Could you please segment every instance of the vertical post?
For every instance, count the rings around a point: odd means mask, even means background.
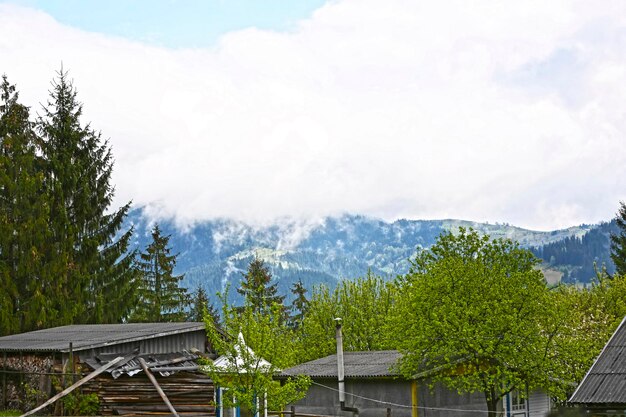
[[[291,412],[291,416],[294,417],[295,417],[296,413],[295,415],[295,406],[292,405],[290,408]]]
[[[419,417],[418,412],[418,385],[416,380],[413,380],[411,384],[412,407],[412,417]]]
[[[339,399],[340,405],[343,407],[345,404],[345,395],[344,372],[344,361],[343,352],[342,331],[341,318],[336,318],[336,333],[337,367],[338,383]]]
[[[391,417],[391,408],[387,408],[387,410],[386,408],[387,412],[386,416],[388,417]]]
[[[2,386],[2,410],[6,409],[7,402],[6,377],[6,370],[7,354],[5,351],[3,354],[3,365]]]
[[[19,353],[19,370],[20,368],[19,375],[20,391],[19,391],[23,399],[27,396],[25,394],[24,381],[24,368],[23,353],[21,350]]]
[[[74,383],[75,381],[75,367],[73,349],[73,343],[69,341],[69,356],[70,366],[71,378],[71,382]]]

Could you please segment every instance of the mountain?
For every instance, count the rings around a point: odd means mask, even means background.
[[[606,225],[584,225],[548,232],[532,231],[505,224],[492,224],[458,220],[399,220],[390,222],[359,215],[344,215],[337,217],[328,217],[320,221],[309,223],[286,220],[263,226],[254,226],[230,219],[216,219],[181,228],[172,220],[160,220],[159,224],[164,234],[171,234],[170,245],[174,253],[178,253],[176,273],[185,273],[184,284],[190,290],[202,285],[211,295],[231,287],[230,296],[233,301],[237,298],[236,287],[253,256],[261,257],[270,268],[281,293],[290,295],[289,288],[300,279],[309,291],[314,285],[323,284],[334,286],[338,280],[364,276],[369,269],[375,274],[391,278],[408,271],[410,260],[419,248],[426,248],[433,244],[442,231],[456,231],[460,227],[473,228],[494,237],[510,238],[531,249],[540,257],[548,260],[544,267],[553,269],[557,279],[562,275],[568,280],[582,281],[589,268],[585,269],[577,264],[586,262],[588,258],[572,258],[562,255],[571,251],[577,244],[587,250],[591,243],[597,247],[599,254],[593,255],[604,261],[608,256],[606,243],[597,244],[598,238],[608,238]],[[127,224],[134,227],[133,247],[143,250],[150,242],[152,225],[142,209],[134,209],[127,218]]]
[[[574,284],[580,283],[585,284],[590,282],[596,275],[596,269],[606,268],[607,274],[614,274],[615,266],[610,257],[610,235],[619,233],[617,223],[613,220],[595,226],[581,236],[573,235],[557,241],[547,243],[541,246],[531,248],[534,254],[544,260],[545,265],[560,272],[562,282]]]

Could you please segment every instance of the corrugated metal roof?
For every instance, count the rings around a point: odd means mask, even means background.
[[[43,352],[69,352],[69,342],[72,342],[73,350],[77,351],[117,344],[200,330],[205,329],[205,324],[201,322],[189,322],[185,323],[139,323],[117,324],[83,325],[71,325],[0,337],[0,351]]]
[[[344,377],[349,378],[391,377],[399,375],[393,369],[401,356],[400,352],[393,350],[387,351],[351,352],[344,352]],[[302,375],[307,375],[311,377],[328,378],[337,378],[337,354],[301,364],[285,370],[279,375],[283,376]]]
[[[602,404],[626,404],[626,318],[625,318],[610,339],[581,383],[570,399],[571,403],[595,405]]]

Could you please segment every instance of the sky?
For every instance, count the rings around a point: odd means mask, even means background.
[[[21,101],[37,113],[46,101],[50,83],[61,66],[68,72],[84,105],[84,120],[108,138],[114,154],[115,205],[132,200],[135,207],[147,206],[155,217],[175,217],[181,226],[221,216],[261,224],[281,219],[313,219],[345,213],[362,214],[385,219],[459,219],[507,223],[541,231],[612,219],[626,196],[626,9],[622,1],[524,1],[292,0],[122,1],[0,0],[0,69],[19,90]]]

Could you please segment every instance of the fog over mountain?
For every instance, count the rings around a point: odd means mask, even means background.
[[[583,270],[552,255],[561,251],[559,244],[579,245],[581,252],[588,236],[595,236],[603,242],[599,246],[602,253],[593,255],[604,263],[608,258],[608,225],[582,225],[554,231],[532,231],[506,224],[493,224],[459,220],[398,220],[391,222],[359,215],[347,214],[309,222],[284,219],[260,226],[224,218],[201,222],[180,228],[172,218],[157,221],[165,234],[171,234],[170,245],[174,253],[178,253],[177,273],[185,273],[184,285],[192,290],[202,285],[211,295],[223,291],[230,285],[231,298],[236,299],[236,289],[248,264],[255,256],[263,259],[270,268],[281,293],[288,294],[292,284],[300,279],[309,290],[319,284],[334,286],[338,280],[355,278],[366,274],[368,270],[377,275],[389,278],[408,272],[411,259],[419,248],[428,248],[443,231],[454,231],[461,227],[472,228],[496,238],[512,238],[542,257],[542,248],[547,247],[553,264],[543,266],[553,269],[551,276],[553,280],[563,276],[572,281],[588,282],[593,276],[578,276],[576,271],[580,270],[588,275],[592,267]],[[154,223],[143,209],[134,209],[126,221],[135,228],[133,246],[142,250],[150,242],[150,230]]]

